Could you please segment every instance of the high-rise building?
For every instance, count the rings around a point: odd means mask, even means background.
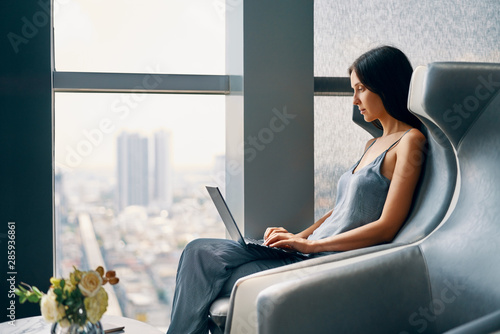
[[[170,132],[166,130],[161,130],[154,133],[154,167],[153,192],[154,204],[161,210],[168,210],[172,204],[173,198],[173,178],[172,155],[172,137]]]
[[[122,132],[117,139],[117,204],[118,212],[121,212],[126,206],[137,205],[147,207],[149,203],[149,181],[148,174],[149,170],[148,155],[148,139],[137,133]]]

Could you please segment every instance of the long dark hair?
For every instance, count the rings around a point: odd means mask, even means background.
[[[410,82],[413,71],[411,64],[405,54],[397,48],[389,46],[380,46],[365,53],[355,60],[348,70],[350,76],[353,70],[364,86],[371,91],[379,95],[387,112],[396,119],[414,127],[420,129],[421,123],[418,118],[408,111],[407,106]],[[383,128],[377,119],[373,124],[379,128]]]

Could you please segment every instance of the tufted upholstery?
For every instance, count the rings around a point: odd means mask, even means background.
[[[417,243],[379,253],[375,256],[359,258],[355,261],[341,261],[336,266],[326,267],[314,273],[268,286],[257,295],[258,333],[337,333],[441,333],[454,328],[456,333],[465,333],[469,329],[479,329],[482,324],[493,324],[494,331],[499,328],[498,313],[493,313],[500,309],[500,204],[500,174],[497,167],[500,163],[500,64],[452,63],[434,63],[417,71],[413,79],[422,82],[424,86],[412,85],[412,92],[422,97],[410,102],[410,109],[421,117],[434,122],[451,141],[457,152],[460,174],[459,197],[453,211],[433,233]],[[480,317],[484,318],[468,324]]]
[[[305,261],[296,264],[262,272],[240,279],[233,290],[231,299],[218,299],[211,308],[211,318],[220,325],[224,323],[226,309],[231,314],[235,312],[235,303],[241,299],[244,304],[246,299],[255,298],[260,289],[271,285],[286,278],[308,275],[308,273],[333,263],[379,252],[415,242],[422,239],[435,229],[442,221],[449,209],[454,194],[457,175],[457,168],[455,155],[452,147],[447,138],[433,122],[421,116],[423,122],[426,127],[423,131],[428,136],[428,144],[426,150],[426,157],[410,214],[407,221],[391,244],[381,245]],[[364,122],[356,106],[353,110],[353,121],[375,136],[382,134],[371,124]],[[245,268],[241,268],[241,272],[237,271],[229,284],[231,289],[237,279],[243,276]],[[226,332],[230,330],[233,323],[232,315],[230,315]],[[245,322],[250,328],[254,328],[257,323]],[[253,287],[253,282],[257,282],[258,288]],[[418,75],[423,76],[425,71],[420,71]],[[246,290],[250,290],[248,298]],[[249,285],[253,288],[243,288]],[[239,326],[238,322],[235,326]]]

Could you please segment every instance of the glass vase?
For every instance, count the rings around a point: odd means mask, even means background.
[[[51,334],[105,334],[101,323],[99,320],[96,324],[92,324],[89,320],[84,325],[72,324],[68,327],[63,327],[58,323],[53,323],[51,330]]]

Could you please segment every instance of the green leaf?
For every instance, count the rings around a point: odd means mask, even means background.
[[[65,280],[63,279],[61,279],[60,283],[60,287],[63,288],[65,287]]]
[[[40,297],[38,295],[34,294],[30,294],[27,299],[28,299],[29,302],[36,303],[40,301]]]
[[[18,289],[15,290],[19,290],[23,292],[24,293],[28,292],[27,291],[23,286],[19,285],[18,284]]]
[[[23,296],[20,296],[19,300],[20,304],[23,304],[27,299],[27,297],[25,295],[21,295]]]
[[[82,296],[81,291],[78,289],[76,289],[72,291],[72,297],[75,298],[81,298]]]
[[[56,298],[55,298],[58,303],[61,304],[63,301],[63,297],[61,293],[57,294],[55,291],[57,289],[54,289],[54,294],[56,295]]]
[[[33,285],[32,289],[35,294],[40,297],[44,294],[36,287],[34,286]]]

